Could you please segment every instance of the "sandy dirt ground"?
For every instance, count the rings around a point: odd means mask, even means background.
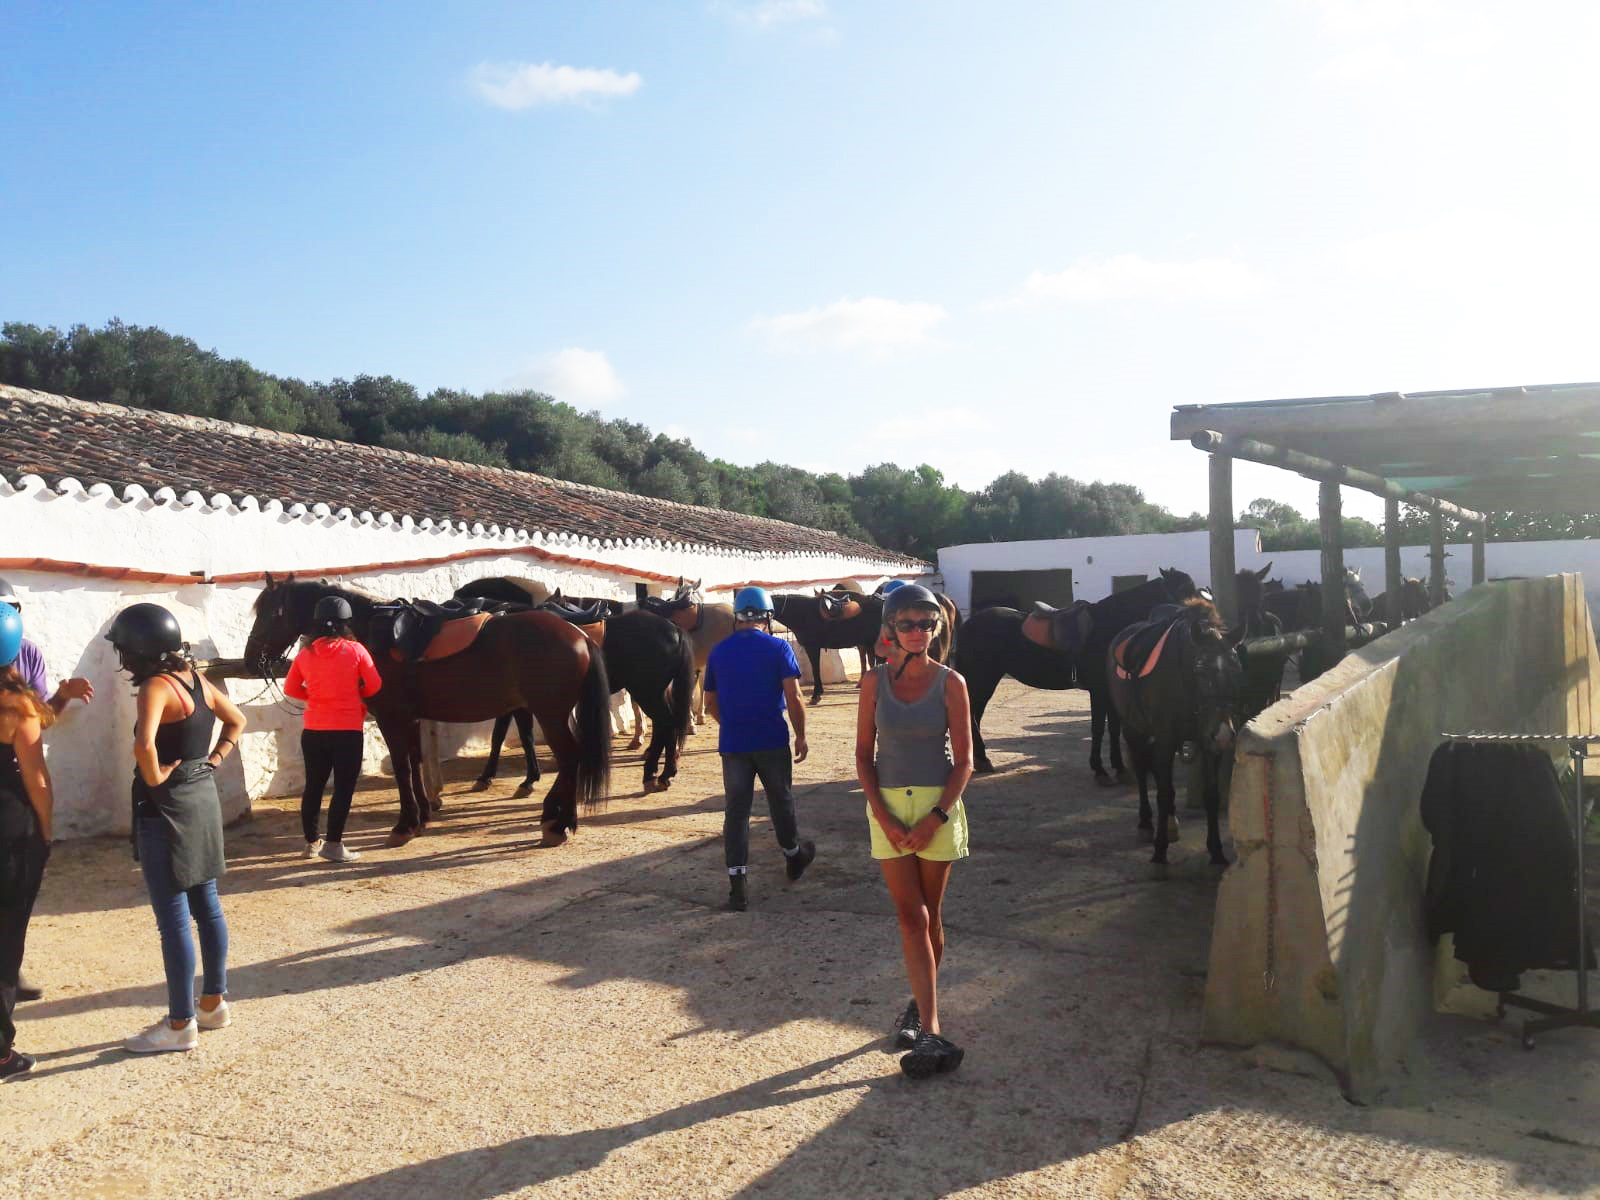
[[[133,1058],[118,1043],[161,1014],[164,995],[156,929],[125,843],[113,838],[58,846],[30,936],[29,971],[49,992],[18,1010],[21,1047],[40,1055],[35,1077],[0,1088],[0,1196],[114,1198],[197,1196],[739,1196],[1439,1197],[1600,1195],[1600,1038],[1569,1030],[1524,1053],[1513,1026],[1441,1017],[1385,1105],[1352,1107],[1321,1069],[1289,1054],[1205,1047],[1197,1036],[1216,877],[1205,861],[1200,814],[1187,814],[1169,879],[1151,878],[1129,788],[1096,789],[1086,773],[1087,704],[1081,693],[1037,693],[1006,683],[984,726],[999,771],[968,790],[974,855],[956,866],[947,906],[946,1029],[969,1050],[959,1073],[919,1084],[902,1077],[884,1034],[907,995],[890,906],[871,860],[852,765],[853,691],[836,685],[811,716],[812,759],[796,770],[803,829],[820,847],[813,870],[790,886],[758,799],[749,913],[723,912],[720,767],[709,732],[691,738],[682,776],[669,793],[640,795],[638,757],[619,751],[611,803],[561,849],[539,850],[535,802],[511,800],[515,754],[495,791],[467,793],[477,762],[451,764],[446,809],[428,835],[399,850],[381,849],[394,798],[378,779],[360,794],[348,841],[366,856],[348,867],[303,860],[293,806],[270,802],[230,832],[224,902],[231,928],[233,1024],[185,1055]]]

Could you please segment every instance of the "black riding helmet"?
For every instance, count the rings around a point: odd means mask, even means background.
[[[353,616],[351,607],[345,598],[335,595],[327,595],[317,601],[313,610],[313,621],[317,626],[340,625],[351,620]]]
[[[887,594],[883,603],[883,623],[888,626],[902,611],[914,608],[931,610],[942,615],[942,609],[936,596],[931,590],[921,584],[907,584]]]
[[[180,653],[183,648],[181,628],[172,613],[162,606],[151,603],[139,603],[129,606],[118,613],[105,637],[120,652],[148,658],[155,658],[168,653]]]

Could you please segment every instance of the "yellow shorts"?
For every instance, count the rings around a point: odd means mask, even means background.
[[[934,861],[951,861],[968,856],[968,826],[963,802],[959,798],[949,813],[950,818],[924,849],[916,853],[918,857]],[[938,786],[883,788],[882,796],[891,813],[910,828],[930,812],[940,799],[944,789]],[[913,852],[899,849],[891,844],[868,805],[867,813],[871,840],[871,854],[874,859],[889,859],[907,856]]]

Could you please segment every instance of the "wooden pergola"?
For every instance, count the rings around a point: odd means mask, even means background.
[[[1390,625],[1398,624],[1401,586],[1399,505],[1403,502],[1431,513],[1430,592],[1435,605],[1444,599],[1444,518],[1452,518],[1472,528],[1472,583],[1484,581],[1486,512],[1600,512],[1600,384],[1584,383],[1473,390],[1176,406],[1171,422],[1171,435],[1211,454],[1209,527],[1212,589],[1227,620],[1236,620],[1232,463],[1235,458],[1280,467],[1319,481],[1323,634],[1339,652],[1345,647],[1341,487],[1352,487],[1385,497],[1385,573]]]

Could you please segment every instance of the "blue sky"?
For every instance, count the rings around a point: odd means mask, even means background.
[[[698,0],[682,3],[9,4],[0,18],[6,103],[0,114],[0,320],[154,324],[272,372],[314,379],[390,373],[422,388],[527,386],[691,439],[708,454],[850,472],[879,461],[930,462],[970,488],[1007,469],[1131,482],[1179,512],[1205,506],[1204,456],[1166,439],[1171,404],[1597,379],[1600,162],[1592,63],[1600,60],[1600,6],[1575,0],[1226,0],[1122,4]],[[1315,488],[1274,471],[1240,467],[1237,502],[1268,493],[1311,509]],[[1349,509],[1371,515],[1382,505],[1347,492]]]

